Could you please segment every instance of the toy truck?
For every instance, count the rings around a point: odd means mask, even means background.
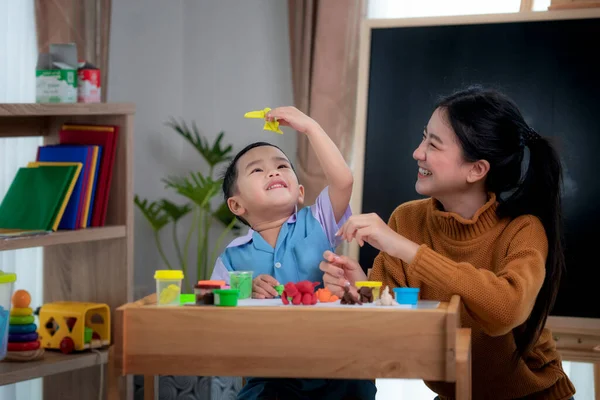
[[[107,304],[86,302],[68,302],[64,301],[45,304],[38,309],[39,319],[38,334],[41,342],[41,346],[47,349],[58,349],[65,354],[73,352],[96,348],[100,348],[110,345],[110,309]]]

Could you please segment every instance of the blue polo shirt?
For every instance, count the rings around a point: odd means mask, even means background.
[[[259,233],[250,229],[246,235],[237,238],[232,241],[216,261],[211,278],[229,282],[229,271],[244,270],[252,270],[254,277],[263,274],[267,274],[273,277],[282,284],[307,280],[315,282],[322,282],[322,273],[318,267],[323,258],[323,253],[327,250],[334,251],[341,241],[335,234],[350,216],[351,212],[349,205],[340,220],[336,222],[328,192],[328,186],[318,196],[314,205],[302,209],[294,213],[281,228],[274,248],[267,243]]]

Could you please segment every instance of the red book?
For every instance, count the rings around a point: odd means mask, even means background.
[[[104,226],[105,223],[114,163],[116,152],[116,146],[118,139],[118,126],[106,125],[78,125],[64,124],[59,134],[59,142],[62,144],[71,144],[94,145],[102,146],[102,155],[100,161],[99,172],[96,191],[93,200],[94,204],[91,223],[91,227],[97,227]]]

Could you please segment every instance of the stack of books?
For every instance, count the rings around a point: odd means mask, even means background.
[[[115,159],[118,134],[118,127],[105,125],[84,125],[64,124],[59,133],[59,144],[42,146],[38,148],[36,160],[19,169],[0,205],[0,237],[9,237],[45,233],[60,230],[73,230],[91,227],[101,227],[105,224],[113,167]]]

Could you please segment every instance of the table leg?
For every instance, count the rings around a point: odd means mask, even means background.
[[[457,331],[456,356],[456,400],[471,400],[472,396],[471,375],[471,364],[472,360],[471,353],[471,332],[470,328],[461,328]]]
[[[151,375],[144,375],[144,400],[155,400],[155,376]]]

